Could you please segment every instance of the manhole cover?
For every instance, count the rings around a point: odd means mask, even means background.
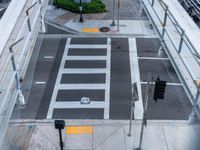
[[[100,32],[109,32],[110,30],[110,28],[105,26],[100,28],[99,27]]]

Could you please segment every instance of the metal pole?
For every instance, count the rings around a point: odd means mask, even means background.
[[[137,83],[136,82],[132,84],[132,95],[131,104],[130,108],[131,106],[130,114],[130,118],[129,131],[128,136],[131,136],[132,123],[133,115],[135,107],[135,101],[138,101],[139,100],[137,87]]]
[[[134,101],[131,101],[131,105],[130,118],[129,131],[128,136],[131,136],[132,122],[134,109],[135,108],[135,104]]]
[[[147,112],[149,97],[151,94],[151,88],[153,87],[150,87],[151,81],[150,82],[151,78],[152,75],[150,73],[148,74],[147,85],[145,93],[145,100],[146,100],[145,102],[143,116],[141,129],[140,136],[139,147],[135,149],[138,150],[142,150],[142,147],[141,149],[143,138],[144,128],[147,124]]]
[[[60,146],[61,150],[63,150],[63,143],[62,138],[61,129],[59,129],[59,133],[60,141]]]
[[[111,25],[112,26],[116,26],[115,19],[115,6],[116,0],[113,0],[113,19]]]
[[[28,18],[27,21],[29,31],[31,32],[31,25],[29,16],[29,12],[27,11],[26,10],[26,14]]]
[[[152,8],[154,6],[154,2],[156,1],[152,0]]]
[[[82,0],[80,0],[80,8],[79,6],[80,12],[80,17],[79,22],[83,23],[84,21],[82,15],[82,9],[83,11],[82,4]]]
[[[166,6],[164,18],[163,24],[162,37],[162,41],[164,39],[165,27],[167,22],[168,12],[168,6]]]
[[[118,9],[117,22],[117,31],[121,30],[119,28],[119,20],[120,16],[119,18],[120,13],[119,9],[120,11],[120,0],[118,0]]]
[[[200,87],[198,84],[198,88],[197,93],[195,99],[195,101],[193,105],[192,110],[189,116],[188,121],[189,124],[194,124],[198,119],[198,115],[196,111],[198,108],[198,103],[200,99]]]
[[[22,107],[24,107],[26,102],[25,101],[24,97],[22,93],[21,87],[20,78],[18,74],[17,69],[15,58],[13,50],[13,47],[23,40],[25,38],[23,37],[17,41],[10,46],[9,49],[12,56],[11,57],[12,66],[14,71],[16,71],[15,79],[16,81],[16,85],[18,92],[18,97],[19,95],[18,100],[19,102]]]
[[[182,29],[181,39],[180,40],[178,52],[179,54],[181,52],[183,43],[183,39],[185,34],[185,31]]]

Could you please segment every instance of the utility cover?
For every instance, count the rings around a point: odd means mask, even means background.
[[[102,32],[109,32],[110,30],[110,28],[105,26],[98,29]]]

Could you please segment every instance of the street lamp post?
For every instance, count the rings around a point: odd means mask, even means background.
[[[120,0],[118,0],[118,7],[117,12],[118,10],[117,15],[117,31],[121,30],[119,29],[119,25],[120,13]]]
[[[82,0],[80,0],[80,8],[79,6],[80,13],[80,17],[79,22],[82,22],[80,23],[84,22],[82,15],[82,9],[83,11],[82,4]]]
[[[115,26],[116,25],[115,20],[115,1],[117,0],[113,0],[113,19],[111,25],[111,26]]]

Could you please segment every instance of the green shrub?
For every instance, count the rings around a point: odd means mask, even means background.
[[[83,13],[101,13],[106,11],[106,7],[104,3],[100,0],[92,0],[91,3],[84,3],[82,4],[83,8]],[[74,0],[54,0],[54,4],[53,2],[54,5],[67,10],[77,13],[80,13],[79,8],[79,3],[75,3]]]

